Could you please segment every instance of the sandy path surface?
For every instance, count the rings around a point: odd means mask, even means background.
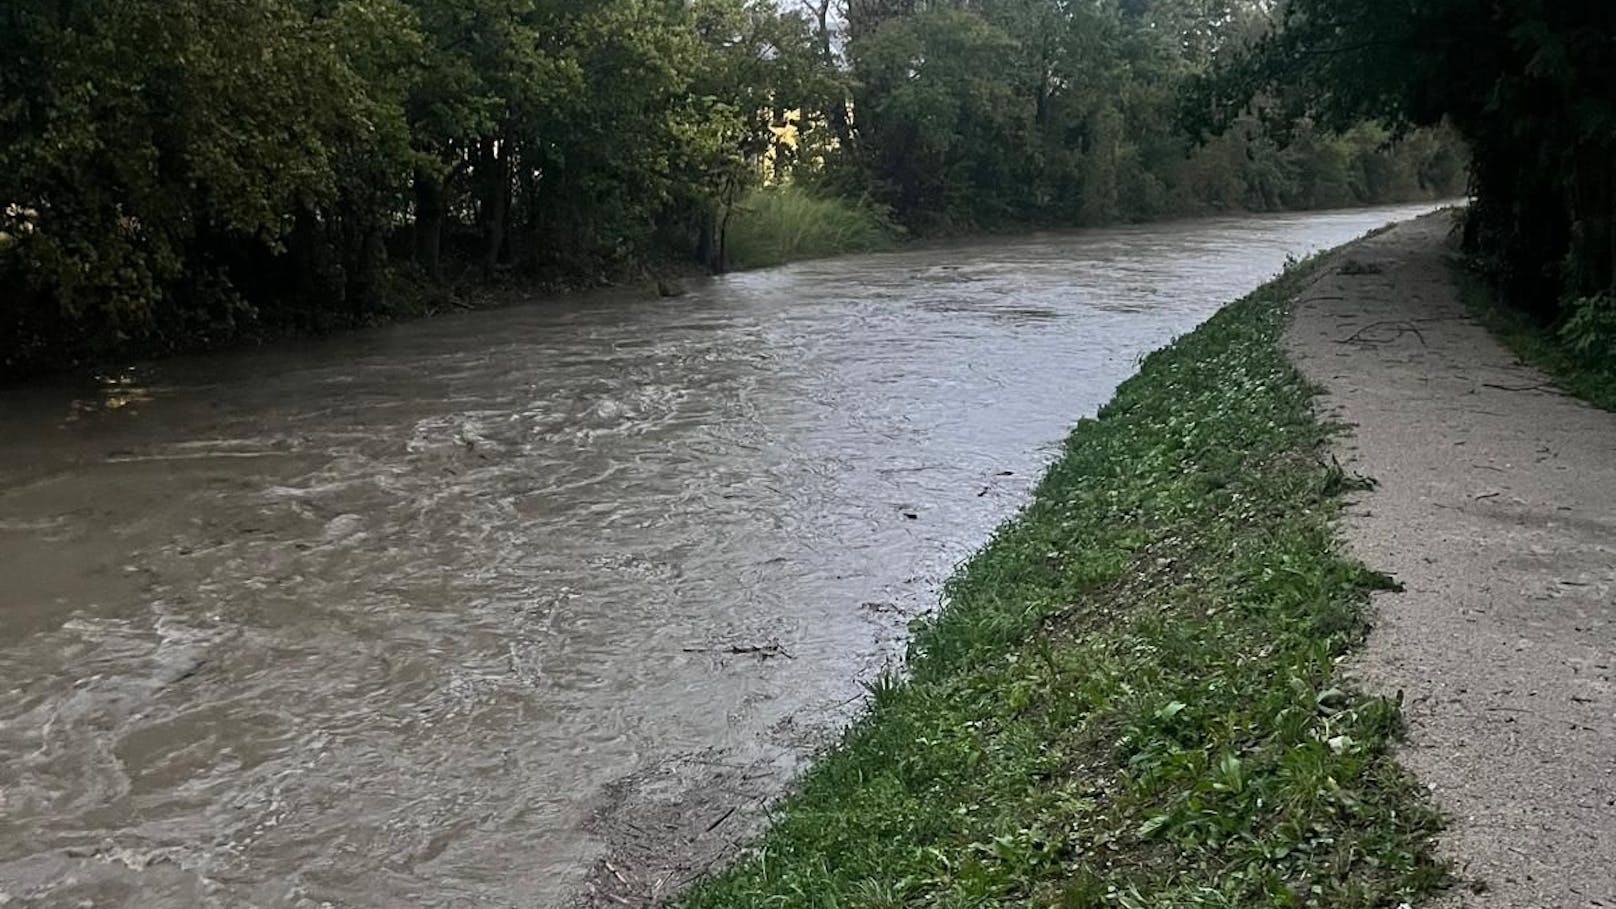
[[[1378,599],[1376,627],[1353,672],[1372,690],[1404,692],[1411,733],[1402,757],[1453,819],[1443,847],[1465,881],[1446,902],[1466,907],[1616,907],[1616,457],[1616,417],[1558,393],[1542,374],[1521,364],[1463,313],[1449,271],[1451,217],[1441,214],[1408,223],[1348,251],[1302,297],[1286,343],[1303,371],[1329,391],[1320,408],[1357,428],[1341,442],[1340,460],[1380,483],[1355,505],[1345,527],[1352,547],[1369,565],[1397,576],[1407,590]]]

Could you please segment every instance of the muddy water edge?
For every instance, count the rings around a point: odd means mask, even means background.
[[[0,906],[551,906],[638,903],[676,891],[754,832],[764,806],[858,708],[864,683],[900,660],[908,620],[936,606],[939,583],[1019,503],[1071,423],[1099,407],[1147,353],[1300,256],[1425,209],[1401,208],[1178,223],[912,249],[725,277],[673,301],[610,293],[444,318],[289,347],[140,366],[98,382],[0,391]]]

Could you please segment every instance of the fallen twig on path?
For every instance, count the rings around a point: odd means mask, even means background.
[[[1384,320],[1375,322],[1363,327],[1350,336],[1335,342],[1343,344],[1379,344],[1388,343],[1404,334],[1413,333],[1424,347],[1429,346],[1422,331],[1411,322],[1399,320]],[[1392,337],[1380,340],[1364,337],[1367,333],[1382,328],[1396,331]]]
[[[1543,382],[1535,384],[1519,386],[1509,386],[1492,383],[1481,383],[1482,387],[1509,392],[1519,392],[1546,391],[1556,394],[1560,393],[1551,382]]]

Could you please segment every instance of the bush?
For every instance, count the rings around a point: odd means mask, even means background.
[[[726,241],[729,265],[739,269],[756,268],[797,260],[889,248],[901,233],[883,213],[868,205],[834,197],[819,197],[794,187],[772,187],[753,191],[744,199],[728,225]]]
[[[1568,315],[1559,331],[1560,339],[1573,355],[1590,364],[1608,366],[1612,355],[1616,353],[1616,295],[1602,294],[1594,296],[1575,299],[1568,304]]]

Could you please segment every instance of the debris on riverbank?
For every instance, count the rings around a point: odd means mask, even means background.
[[[1432,856],[1438,816],[1390,752],[1400,726],[1398,704],[1345,686],[1336,663],[1364,638],[1367,594],[1392,582],[1341,555],[1333,526],[1344,493],[1367,485],[1332,462],[1324,447],[1336,429],[1315,418],[1312,387],[1288,362],[1280,344],[1289,300],[1306,296],[1321,266],[1319,260],[1293,269],[1146,362],[1095,420],[1082,420],[1024,511],[962,568],[947,588],[948,607],[912,641],[908,680],[876,684],[870,712],[778,808],[773,827],[742,862],[682,898],[693,909],[775,904],[808,907],[852,905],[1384,906],[1417,899],[1441,886],[1447,872]]]

